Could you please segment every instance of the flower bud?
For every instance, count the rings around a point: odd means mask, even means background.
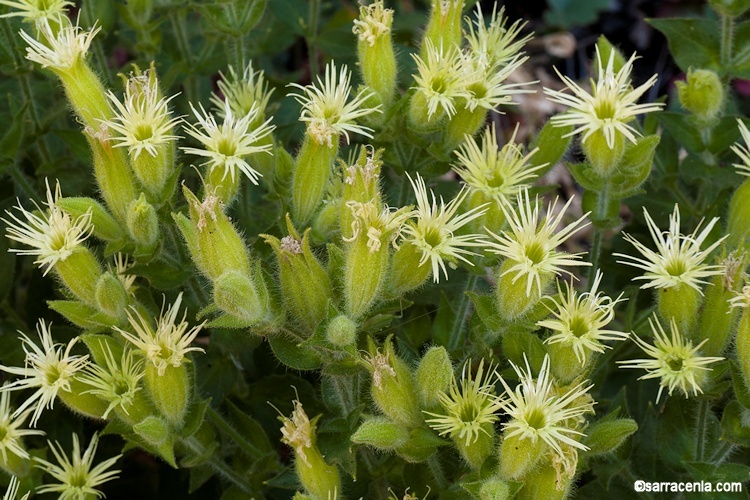
[[[613,452],[623,445],[626,439],[638,430],[638,425],[634,420],[625,418],[605,418],[593,424],[586,429],[586,436],[583,443],[589,448],[585,455],[589,456],[595,456]]]
[[[311,230],[311,238],[314,245],[322,245],[338,237],[336,233],[339,229],[339,215],[342,204],[340,198],[324,200],[323,205],[313,219]]]
[[[152,256],[159,243],[160,234],[158,218],[154,207],[146,199],[145,195],[141,193],[140,197],[130,203],[126,221],[128,231],[132,239],[136,244],[136,257],[147,257]]]
[[[92,252],[86,247],[79,245],[72,250],[71,254],[67,256],[64,260],[58,260],[54,267],[57,274],[66,287],[79,299],[87,304],[97,306],[96,292],[97,284],[103,272],[98,261]]]
[[[745,307],[740,318],[736,335],[735,344],[736,356],[742,372],[746,386],[750,388],[750,308]]]
[[[381,353],[369,339],[369,346],[368,367],[372,375],[371,395],[376,405],[385,416],[394,421],[411,428],[421,425],[423,418],[419,406],[413,375],[408,365],[395,354],[392,342],[389,336]]]
[[[726,243],[732,247],[750,248],[748,244],[748,237],[750,237],[750,178],[748,178],[735,191],[730,201],[729,212],[729,219],[727,225],[727,233],[730,235]]]
[[[676,85],[680,102],[684,108],[693,113],[700,123],[709,124],[716,119],[724,104],[724,86],[716,73],[710,70],[699,69],[694,71],[691,67],[687,74],[686,82],[678,81]]]
[[[512,497],[510,487],[506,482],[496,478],[490,478],[483,481],[479,490],[478,496],[479,500],[508,500]]]
[[[373,90],[385,109],[389,108],[396,91],[397,68],[395,56],[391,39],[391,27],[393,20],[393,10],[384,8],[382,0],[378,0],[372,4],[360,6],[360,12],[359,19],[354,21],[354,33],[358,35],[358,59],[365,84]],[[381,114],[376,117],[381,120],[385,117]]]
[[[503,437],[500,447],[500,475],[505,479],[518,479],[523,477],[533,470],[544,454],[547,449],[546,443],[541,439],[532,440],[517,436]]]
[[[124,312],[127,305],[127,293],[120,279],[111,272],[106,272],[101,275],[96,285],[95,296],[98,308],[112,318],[119,318],[124,317]]]
[[[416,246],[409,242],[402,243],[393,256],[389,284],[389,290],[392,297],[400,297],[404,294],[421,286],[426,282],[431,272],[431,268],[427,260],[420,265],[422,257],[422,251]]]
[[[163,419],[155,416],[150,416],[133,426],[133,430],[150,445],[158,448],[158,447],[166,442],[171,436],[170,424]]]
[[[294,222],[299,225],[304,225],[310,220],[324,197],[329,181],[331,169],[338,152],[338,140],[331,146],[319,143],[307,133],[296,159],[292,190],[292,213]]]
[[[429,39],[435,47],[442,47],[446,50],[453,46],[461,46],[463,33],[461,27],[462,13],[464,5],[464,0],[431,0],[431,10],[429,20],[426,28],[421,46],[421,54],[422,58],[426,58],[426,45],[425,41]]]
[[[85,61],[80,61],[71,68],[63,71],[56,71],[62,82],[67,97],[74,111],[86,127],[98,129],[100,125],[99,120],[111,118],[112,112],[108,103],[103,85],[99,79]]]
[[[176,468],[174,453],[174,438],[173,433],[168,422],[161,418],[154,416],[149,416],[133,426],[134,432],[159,454],[166,462]]]
[[[128,18],[134,23],[135,27],[145,31],[150,29],[149,23],[153,12],[153,0],[127,0],[126,5],[126,10],[128,14]]]
[[[743,253],[738,257],[735,251],[721,261],[725,271],[722,275],[713,276],[710,281],[711,285],[706,288],[702,312],[700,313],[699,334],[699,340],[707,339],[701,350],[707,356],[720,356],[725,351],[735,327],[739,315],[737,309],[732,307],[729,302],[740,291],[747,260],[747,255]]]
[[[274,250],[277,258],[281,287],[288,310],[295,319],[312,330],[323,320],[327,313],[328,302],[332,297],[332,288],[326,271],[311,251],[309,241],[309,228],[301,238],[294,227],[287,213],[287,230],[289,234],[280,240],[270,235],[260,235]]]
[[[236,271],[227,271],[214,281],[213,300],[219,308],[230,315],[240,319],[247,325],[255,324],[264,318],[267,311],[256,283],[250,276]]]
[[[702,296],[700,292],[694,288],[684,283],[680,283],[675,286],[657,289],[657,300],[660,314],[668,323],[674,320],[678,327],[679,331],[683,333],[688,338],[692,337],[691,331],[696,317],[696,312],[700,308],[702,300]]]
[[[95,177],[102,196],[111,212],[119,222],[124,224],[127,219],[128,209],[132,201],[136,199],[138,195],[129,165],[126,151],[122,148],[113,147],[110,141],[111,135],[105,126],[97,124],[96,128],[88,126],[85,130],[92,151]]]
[[[211,280],[215,280],[228,271],[236,271],[242,274],[249,275],[251,266],[244,241],[223,210],[223,205],[218,197],[208,192],[202,202],[184,185],[183,190],[189,206],[191,224],[186,224],[187,221],[179,220],[178,224],[189,247],[192,247],[197,257],[196,264],[201,271]]]
[[[495,296],[497,301],[498,311],[499,315],[507,322],[511,322],[523,317],[531,311],[533,307],[537,305],[541,298],[539,287],[531,286],[527,296],[527,281],[525,275],[517,275],[513,273],[507,273],[516,263],[510,259],[506,259],[499,268]],[[541,274],[540,277],[542,291],[546,289],[552,278],[552,274]]]
[[[182,425],[192,390],[187,369],[184,363],[178,366],[170,365],[163,366],[163,374],[159,374],[160,369],[152,363],[146,363],[145,385],[155,406],[163,416],[177,428]]]
[[[610,177],[614,174],[618,164],[625,154],[626,146],[626,138],[620,131],[615,131],[612,146],[609,145],[603,130],[598,129],[581,142],[581,146],[588,163],[592,166],[598,176],[605,179]]]
[[[370,247],[367,235],[359,235],[348,247],[346,258],[344,281],[344,294],[346,302],[346,311],[349,316],[356,319],[362,316],[380,297],[388,268],[389,260],[389,249],[385,247],[373,252]]]
[[[447,391],[453,376],[453,370],[450,358],[446,349],[441,346],[432,346],[424,355],[418,366],[415,375],[421,408],[428,409],[433,408],[439,404],[439,395]]]
[[[346,347],[355,344],[357,335],[357,324],[345,315],[339,315],[330,321],[326,330],[326,339],[332,344],[339,347]]]
[[[358,444],[363,444],[371,446],[381,450],[393,450],[405,444],[409,438],[409,430],[400,424],[383,417],[366,417],[363,422],[357,430],[351,437],[352,442]]]

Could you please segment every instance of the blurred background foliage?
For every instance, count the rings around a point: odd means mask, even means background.
[[[303,131],[297,101],[285,98],[288,82],[309,83],[331,58],[352,68],[356,65],[356,40],[351,28],[358,11],[357,1],[285,0],[150,1],[78,0],[73,11],[83,26],[103,26],[92,46],[92,64],[109,88],[122,90],[120,74],[155,63],[165,94],[182,93],[172,103],[177,115],[190,115],[189,102],[207,102],[222,72],[252,59],[275,89],[268,112],[277,128],[276,137],[295,152]],[[635,84],[658,72],[659,82],[644,99],[650,101],[667,96],[692,62],[672,58],[667,40],[654,26],[669,34],[669,26],[646,22],[646,18],[692,18],[699,22],[718,22],[704,2],[695,0],[509,0],[502,3],[510,20],[523,19],[536,36],[525,48],[531,58],[523,70],[546,86],[556,85],[552,66],[575,79],[585,79],[596,39],[603,34],[627,55],[638,50]],[[41,202],[45,178],[59,179],[64,194],[95,195],[88,147],[56,81],[24,58],[25,48],[17,33],[23,26],[17,18],[0,19],[0,211],[29,198]],[[277,458],[289,459],[289,451],[279,443],[279,425],[269,401],[286,412],[297,391],[309,415],[321,413],[329,402],[318,399],[320,379],[318,372],[299,373],[282,366],[258,338],[214,328],[207,354],[195,358],[199,392],[217,402],[228,396],[230,420],[258,449],[258,456],[245,465],[253,471],[253,479],[273,497],[288,498],[295,489],[293,474]],[[701,218],[724,215],[729,192],[739,183],[731,168],[715,169],[715,164],[727,165],[732,162],[721,156],[738,137],[737,127],[719,127],[720,133],[707,148],[681,151],[679,145],[701,144],[680,118],[679,105],[669,104],[670,113],[647,119],[644,128],[651,134],[660,126],[668,131],[658,149],[653,174],[643,189],[648,193],[627,199],[620,211],[634,237],[646,235],[640,207],[646,206],[662,228],[675,201],[679,199],[687,227],[694,227]],[[615,370],[613,359],[626,356],[615,348],[600,364],[611,368],[593,375],[599,391],[597,412],[618,409],[639,421],[640,430],[614,460],[595,464],[579,481],[579,499],[606,494],[631,498],[633,477],[712,477],[713,472],[682,464],[692,441],[679,433],[661,446],[666,432],[652,403],[656,383],[631,384],[638,374]],[[15,331],[32,332],[38,317],[53,321],[59,342],[78,333],[45,305],[56,296],[54,283],[27,259],[7,252],[8,240],[0,237],[0,340],[3,365],[22,365],[23,357]],[[139,450],[121,459],[122,478],[103,487],[108,499],[145,498],[177,498],[174,492],[193,492],[178,498],[217,498],[221,491],[219,480],[200,468],[175,470]],[[424,343],[439,338],[460,314],[450,306],[466,280],[459,270],[447,284],[427,289],[415,306],[381,333],[399,332],[397,345],[405,359],[416,359]],[[386,3],[395,10],[394,35],[403,89],[414,69],[412,57],[430,6],[427,0],[397,0]],[[270,249],[254,240],[278,220],[279,207],[258,188],[247,182],[231,214],[258,255],[270,256]],[[625,290],[631,299],[618,319],[624,332],[642,327],[650,312],[651,296],[629,284],[634,272],[615,265],[610,250],[622,242],[614,230],[607,241],[603,264],[609,290]],[[526,97],[505,115],[492,115],[508,137],[518,122],[526,139],[535,133],[557,109],[540,95]],[[61,405],[43,415],[40,425],[51,438],[68,444],[70,431],[97,426],[72,416]],[[387,485],[423,484],[424,467],[407,465],[401,471],[381,470],[382,481],[356,487],[363,494],[387,495]],[[319,427],[326,456],[345,455],[353,422],[328,419]],[[749,74],[739,73],[725,119],[748,110]],[[577,190],[566,169],[553,169],[545,180],[568,196]],[[99,456],[113,456],[122,444],[115,439],[101,441]],[[687,403],[675,396],[663,410],[681,416]],[[718,419],[707,446],[720,451]],[[185,163],[181,176],[196,184],[197,174]],[[202,300],[194,294],[187,299],[196,312]],[[748,468],[737,464],[734,475],[746,477]],[[483,11],[490,12],[494,2],[482,1]],[[716,156],[714,165],[707,161],[706,151]],[[581,233],[582,247],[590,234]],[[684,432],[693,424],[684,421]]]

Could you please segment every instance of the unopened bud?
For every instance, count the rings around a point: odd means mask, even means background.
[[[367,417],[352,436],[351,441],[358,444],[363,444],[371,446],[381,450],[394,450],[405,444],[409,438],[409,430],[400,424],[383,417]]]
[[[695,115],[698,120],[705,124],[710,124],[716,119],[724,104],[724,87],[718,75],[713,71],[701,69],[696,70],[690,69],[685,82],[680,81],[676,82],[679,100],[683,107]]]
[[[338,151],[338,137],[332,145],[318,143],[311,135],[307,133],[296,159],[292,190],[292,212],[295,223],[299,225],[305,225],[312,217],[325,195],[329,182],[331,170]]]
[[[79,245],[63,260],[58,260],[54,267],[57,274],[68,289],[79,299],[85,303],[93,306],[97,306],[96,291],[97,284],[103,271],[98,261],[92,252],[86,247]]]
[[[154,208],[146,199],[145,195],[142,193],[140,197],[129,205],[126,223],[131,237],[136,244],[136,256],[145,257],[152,255],[156,249],[159,243],[160,234],[158,217]]]
[[[339,315],[330,321],[326,330],[326,339],[332,344],[339,347],[344,347],[352,345],[356,342],[357,330],[357,324],[345,315]]]
[[[421,425],[423,418],[419,406],[413,374],[408,365],[395,354],[392,343],[389,337],[381,353],[370,340],[369,369],[372,375],[371,395],[376,405],[385,416],[408,427],[415,427]]]
[[[421,54],[423,59],[426,58],[427,51],[425,41],[429,39],[435,47],[442,47],[446,50],[453,46],[461,46],[462,38],[463,34],[461,24],[464,0],[431,0],[431,8],[429,20],[426,28],[421,46]]]
[[[112,318],[120,318],[124,316],[125,307],[127,306],[127,293],[123,285],[121,280],[110,272],[106,272],[101,275],[96,285],[95,295],[98,308]]]
[[[263,319],[266,313],[266,308],[259,292],[258,286],[250,276],[236,271],[228,271],[214,281],[214,301],[219,308],[230,315],[242,320],[246,325],[251,325]]]
[[[424,355],[417,368],[415,377],[421,406],[426,409],[433,408],[439,404],[438,398],[440,394],[447,391],[453,376],[453,370],[450,358],[446,349],[441,346],[432,346]]]
[[[159,374],[160,369],[152,363],[147,363],[146,367],[145,384],[155,406],[163,416],[177,428],[181,427],[183,422],[192,391],[187,368],[184,363],[178,366],[170,365],[163,366],[163,374]]]
[[[280,240],[275,237],[268,235],[260,235],[275,250],[279,271],[279,277],[284,298],[290,312],[294,318],[312,330],[322,321],[327,312],[328,303],[332,296],[332,288],[326,271],[310,249],[308,229],[301,238],[287,214],[287,230],[289,234]]]

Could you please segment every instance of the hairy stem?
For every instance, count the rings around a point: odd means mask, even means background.
[[[608,205],[609,205],[609,194],[607,186],[604,186],[598,194],[598,202],[595,210],[594,219],[594,231],[593,240],[590,252],[590,265],[588,279],[592,284],[599,266],[599,262],[604,231],[600,224],[605,219]]]
[[[472,273],[466,281],[465,288],[461,296],[459,304],[448,341],[447,349],[450,351],[456,350],[459,346],[461,342],[464,323],[468,312],[470,300],[468,294],[468,293],[473,291],[477,282],[477,275]]]
[[[707,399],[701,399],[699,403],[697,418],[696,438],[695,459],[698,462],[702,462],[704,459],[705,450],[706,430],[709,408],[709,403]]]
[[[319,69],[317,55],[317,33],[321,7],[321,0],[309,0],[309,22],[306,40],[308,48],[308,56],[311,80],[314,80],[314,77],[318,75]]]
[[[734,18],[730,16],[722,16],[721,38],[720,55],[722,66],[727,67],[732,63],[733,55],[732,56],[733,48],[734,26]]]
[[[210,459],[206,463],[210,468],[244,492],[249,494],[253,493],[253,488],[245,479],[245,478],[233,469],[225,462],[219,458],[216,454],[212,454]],[[193,437],[180,440],[189,450],[197,456],[202,455],[205,451],[202,443]]]
[[[251,457],[256,460],[260,459],[263,455],[263,453],[247,440],[223,418],[224,417],[220,414],[209,405],[206,410],[206,415],[211,423],[215,425],[220,431],[226,434],[229,438]]]

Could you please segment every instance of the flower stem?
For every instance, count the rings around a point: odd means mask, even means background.
[[[470,299],[469,298],[468,293],[473,291],[477,282],[477,275],[471,273],[466,282],[465,288],[461,296],[459,306],[456,313],[448,341],[447,349],[450,351],[455,351],[459,346],[461,342],[464,323],[468,312]]]
[[[719,465],[724,462],[733,451],[735,447],[731,442],[725,441],[721,446],[713,455],[709,462],[715,465]]]
[[[721,62],[723,67],[727,67],[732,64],[733,55],[732,57],[733,48],[734,26],[734,17],[726,15],[722,17],[721,37],[720,54]]]
[[[309,5],[309,22],[306,40],[308,48],[308,55],[311,81],[318,75],[319,71],[317,55],[317,33],[321,7],[321,0],[310,0]]]
[[[206,410],[206,415],[211,422],[222,432],[232,439],[237,445],[251,457],[256,460],[262,458],[263,453],[247,440],[223,418],[224,417],[220,414],[209,405]]]
[[[696,443],[695,460],[701,463],[704,459],[705,450],[706,426],[708,418],[709,407],[709,403],[707,399],[701,399],[699,403],[697,418]]]
[[[427,461],[427,465],[429,470],[436,482],[440,490],[444,490],[448,487],[448,483],[443,470],[442,466],[439,461],[437,454],[433,454],[433,455],[429,457]]]
[[[593,283],[596,273],[598,269],[604,230],[601,225],[606,216],[607,210],[609,203],[609,194],[607,186],[604,186],[598,194],[598,200],[594,216],[594,232],[592,246],[590,252],[590,261],[591,265],[588,277],[589,283]]]
[[[253,487],[246,481],[244,477],[237,472],[213,453],[206,463],[211,468],[244,492],[249,494],[253,493]],[[205,451],[203,445],[195,437],[189,437],[180,441],[192,452],[198,456],[202,455]]]

